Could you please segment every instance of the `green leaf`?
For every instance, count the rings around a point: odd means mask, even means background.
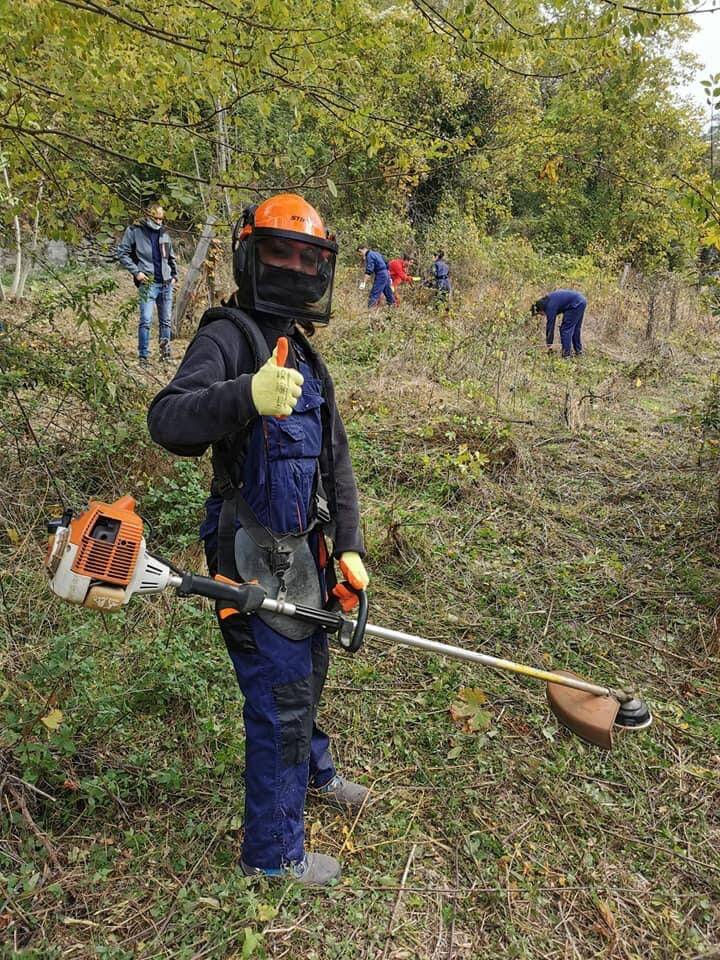
[[[262,935],[255,932],[249,927],[244,928],[244,939],[241,957],[245,960],[252,956],[258,946],[260,946],[262,942]]]
[[[57,731],[61,724],[63,719],[63,713],[58,709],[52,709],[49,713],[42,717],[41,720],[42,724],[50,731]]]
[[[338,191],[336,186],[333,180],[328,177],[326,181],[328,189],[333,197],[338,198]]]

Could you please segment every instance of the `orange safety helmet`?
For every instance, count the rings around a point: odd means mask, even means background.
[[[326,229],[318,212],[299,195],[286,193],[274,196],[257,205],[247,207],[234,227],[232,236],[233,270],[238,289],[236,297],[242,307],[280,316],[319,323],[329,323],[336,256],[338,247],[334,237]],[[279,266],[263,260],[263,252],[272,237],[276,247],[282,247],[282,241],[307,245],[302,255],[307,267],[300,269],[286,265]]]

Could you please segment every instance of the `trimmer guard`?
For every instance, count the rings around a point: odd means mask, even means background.
[[[607,750],[612,749],[612,730],[620,705],[618,700],[611,696],[603,697],[550,682],[547,686],[547,695],[550,708],[561,724],[585,741]],[[570,671],[557,670],[558,674],[579,679],[585,679]]]

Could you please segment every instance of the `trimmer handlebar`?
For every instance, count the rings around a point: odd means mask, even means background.
[[[349,653],[357,652],[363,643],[368,617],[369,606],[365,590],[357,591],[359,602],[356,621],[346,617],[340,611],[321,610],[267,597],[265,589],[255,583],[236,583],[183,572],[170,580],[180,596],[196,595],[230,603],[238,613],[249,614],[261,609],[313,623],[337,634],[340,645]]]
[[[257,584],[249,583],[230,584],[222,581],[203,576],[184,573],[176,591],[182,596],[197,595],[217,600],[230,602],[241,613],[252,613],[261,607],[266,596],[265,590]]]
[[[343,622],[338,632],[338,639],[341,646],[349,653],[356,653],[362,645],[367,624],[369,608],[366,590],[355,591],[359,599],[359,603],[355,622],[344,617],[342,618]]]

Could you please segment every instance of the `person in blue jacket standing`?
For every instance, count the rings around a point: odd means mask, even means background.
[[[393,293],[391,279],[387,263],[384,257],[379,253],[370,249],[366,246],[360,245],[357,250],[364,262],[365,275],[373,278],[373,282],[368,299],[368,308],[370,309],[379,305],[381,296],[384,296],[388,305],[396,306],[396,299]],[[360,283],[360,289],[365,289],[366,279]]]
[[[177,281],[177,265],[171,238],[164,226],[165,214],[163,207],[158,203],[152,203],[146,208],[144,220],[128,227],[116,249],[117,260],[131,275],[139,293],[138,357],[142,366],[149,363],[150,331],[153,315],[153,304],[157,307],[159,323],[160,355],[163,362],[172,359],[170,350],[173,288]]]
[[[536,301],[531,310],[532,315],[543,315],[546,319],[546,343],[549,349],[553,347],[556,317],[560,314],[563,318],[559,328],[563,359],[582,355],[581,329],[587,301],[583,294],[578,291],[566,289],[558,289]]]
[[[443,250],[440,250],[434,254],[434,260],[432,269],[433,273],[433,278],[438,302],[446,304],[446,310],[449,310],[451,289],[450,274],[450,269],[448,264],[445,259],[445,254]]]

